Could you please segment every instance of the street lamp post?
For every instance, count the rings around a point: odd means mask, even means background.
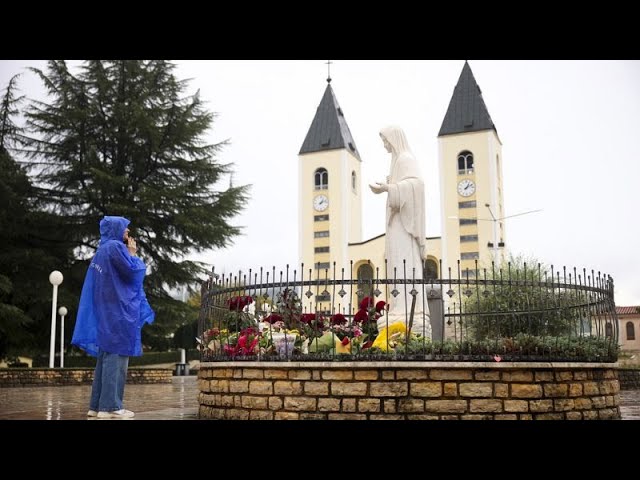
[[[64,319],[68,312],[66,307],[63,306],[58,309],[58,313],[61,317],[61,321],[60,342],[60,368],[64,368]]]
[[[55,343],[56,323],[56,315],[57,299],[58,287],[63,281],[63,276],[61,272],[56,270],[50,273],[49,278],[50,283],[53,285],[52,304],[51,325],[50,351],[49,368],[54,368]]]

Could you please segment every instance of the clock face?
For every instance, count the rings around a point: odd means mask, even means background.
[[[469,179],[463,179],[458,184],[457,190],[460,195],[464,197],[467,197],[475,193],[476,187],[475,183]]]
[[[328,208],[329,204],[329,201],[327,196],[323,195],[318,195],[314,198],[313,203],[313,205],[316,211],[324,211]]]

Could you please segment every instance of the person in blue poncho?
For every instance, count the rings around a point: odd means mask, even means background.
[[[143,261],[136,256],[137,248],[135,240],[129,236],[129,219],[117,216],[105,216],[100,222],[100,243],[87,271],[81,295],[73,336],[71,343],[97,358],[88,416],[102,418],[131,418],[135,413],[122,408],[129,356],[142,356],[141,331],[144,324],[153,322],[155,315],[146,298],[143,288],[146,267]]]

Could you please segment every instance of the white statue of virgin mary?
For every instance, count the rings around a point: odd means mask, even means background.
[[[406,271],[407,284],[396,283],[395,287],[400,293],[395,297],[389,294],[388,324],[402,322],[409,326],[410,314],[413,297],[410,293],[413,287],[411,279],[423,279],[423,261],[426,257],[425,206],[424,185],[416,159],[410,150],[403,130],[395,125],[381,129],[380,135],[386,150],[392,154],[390,173],[386,183],[378,183],[369,186],[374,193],[388,192],[386,211],[385,257],[387,261],[387,275],[389,279],[395,278],[404,280]],[[421,284],[415,284],[417,292],[412,327],[412,332],[430,337],[431,331],[428,304],[423,299],[424,290]],[[386,326],[388,320],[383,315],[378,321],[378,329]],[[393,285],[389,285],[389,293],[393,290]]]

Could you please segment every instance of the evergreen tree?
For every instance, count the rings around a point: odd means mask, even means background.
[[[17,75],[10,80],[0,103],[0,188],[0,274],[0,358],[30,353],[33,348],[48,344],[50,328],[51,286],[48,281],[48,276],[51,271],[65,264],[67,250],[60,240],[54,216],[38,210],[34,190],[24,169],[19,166],[11,154],[18,147],[22,130],[12,119],[19,113],[18,107],[23,98],[16,96]]]
[[[9,82],[0,106],[0,173],[0,240],[2,247],[0,251],[0,359],[4,358],[13,349],[25,343],[27,339],[25,334],[27,325],[30,320],[22,309],[12,304],[12,299],[14,292],[14,284],[12,280],[16,265],[16,252],[15,247],[22,228],[21,221],[25,215],[24,197],[29,187],[28,179],[18,166],[10,155],[8,148],[17,134],[17,126],[12,122],[12,117],[17,111],[16,107],[21,98],[15,98],[16,75]]]
[[[47,209],[57,215],[77,258],[71,280],[78,293],[87,265],[99,242],[98,224],[103,215],[123,215],[131,220],[131,234],[138,242],[138,253],[151,269],[144,283],[149,300],[157,315],[157,324],[147,331],[162,336],[174,330],[174,325],[181,323],[187,305],[170,297],[165,289],[191,284],[205,271],[202,264],[181,259],[188,253],[227,246],[241,230],[229,224],[230,219],[240,212],[247,200],[248,186],[230,187],[222,191],[214,189],[230,171],[230,166],[219,162],[217,156],[225,142],[209,145],[203,138],[212,125],[214,114],[206,110],[197,92],[193,95],[185,95],[187,82],[174,77],[175,64],[165,61],[93,61],[84,62],[79,74],[73,74],[64,61],[49,61],[46,72],[32,69],[42,80],[49,94],[48,101],[33,101],[26,115],[29,134],[24,149],[36,180],[38,198],[45,202]]]

